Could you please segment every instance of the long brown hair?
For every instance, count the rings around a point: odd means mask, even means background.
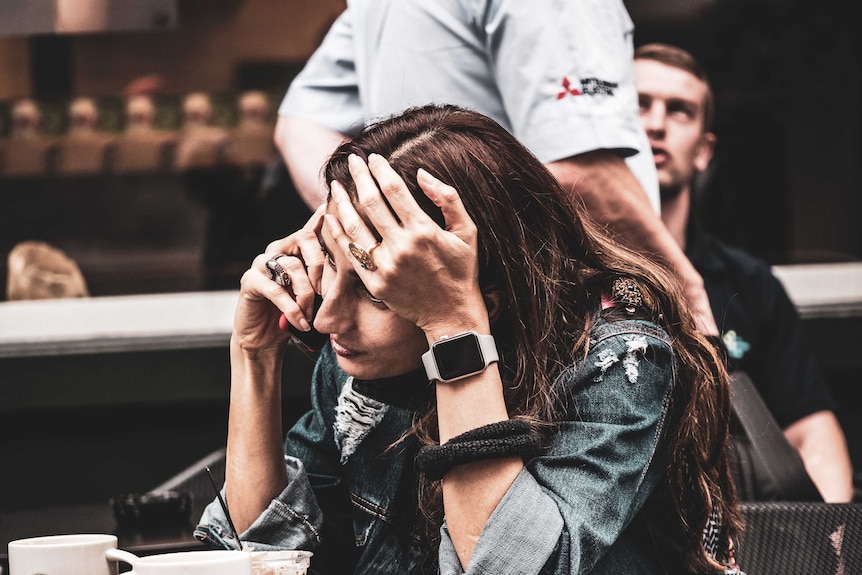
[[[601,294],[620,276],[635,279],[656,308],[655,316],[674,341],[677,381],[674,387],[668,432],[667,482],[678,503],[679,528],[689,540],[689,566],[701,572],[715,567],[701,546],[701,535],[714,510],[730,536],[735,536],[741,524],[727,457],[728,441],[729,387],[727,374],[714,347],[697,330],[677,283],[664,267],[620,246],[580,211],[538,159],[494,121],[482,115],[450,105],[432,105],[416,108],[370,126],[336,150],[325,169],[325,182],[339,181],[355,201],[356,197],[346,160],[351,153],[366,159],[371,152],[385,156],[404,181],[422,208],[442,226],[443,216],[418,187],[415,174],[420,167],[456,188],[479,233],[480,286],[498,286],[506,296],[504,308],[492,328],[500,353],[505,397],[510,416],[525,419],[548,435],[565,414],[564,397],[556,378],[588,351],[590,329],[598,314]],[[432,405],[427,413],[419,414],[412,431],[424,442],[437,439],[436,411]],[[424,505],[431,510],[436,528],[443,517],[438,486],[432,485],[422,495]]]

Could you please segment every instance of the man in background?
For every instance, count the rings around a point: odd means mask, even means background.
[[[849,502],[852,497],[852,469],[844,435],[834,412],[835,402],[823,380],[812,353],[805,343],[798,314],[782,286],[767,264],[706,234],[692,212],[694,175],[705,170],[712,158],[717,138],[710,130],[714,112],[713,94],[706,74],[691,54],[677,47],[661,44],[646,44],[635,51],[635,69],[641,119],[649,139],[658,174],[661,202],[661,219],[703,278],[713,312],[726,348],[731,371],[740,370],[748,374],[790,443],[799,453],[806,469],[826,502]]]
[[[621,240],[648,256],[664,259],[678,275],[700,326],[708,334],[718,334],[701,279],[659,219],[655,171],[644,132],[638,121],[632,62],[633,24],[621,0],[580,0],[549,2],[434,0],[353,0],[334,23],[322,43],[290,87],[280,107],[275,139],[298,191],[312,210],[325,200],[320,166],[338,144],[367,123],[417,105],[447,102],[487,114],[516,136],[546,165],[576,202],[582,202],[591,216],[609,228]]]

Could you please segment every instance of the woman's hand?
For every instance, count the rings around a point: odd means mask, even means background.
[[[477,232],[475,224],[467,213],[456,190],[423,170],[418,170],[417,181],[424,193],[443,213],[447,229],[442,229],[419,207],[402,179],[381,155],[370,154],[367,164],[354,154],[349,159],[349,166],[363,214],[382,238],[378,246],[373,232],[357,212],[344,189],[336,182],[331,183],[332,199],[336,204],[337,216],[325,215],[326,224],[338,245],[347,255],[366,288],[396,313],[420,327],[432,340],[469,329],[488,330],[488,319],[478,281]]]
[[[291,336],[279,328],[279,322],[282,315],[302,332],[310,329],[315,293],[319,293],[324,259],[318,236],[320,231],[325,205],[317,209],[303,228],[287,237],[270,243],[263,254],[257,256],[248,270],[243,274],[240,285],[240,294],[234,318],[233,339],[242,349],[258,351],[271,348],[279,348]],[[272,279],[267,262],[279,254],[284,254],[275,261],[287,274],[283,287]]]

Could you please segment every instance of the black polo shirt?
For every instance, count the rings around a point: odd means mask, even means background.
[[[766,263],[707,234],[695,224],[688,231],[686,254],[703,278],[713,314],[728,352],[730,369],[748,373],[779,425],[784,428],[805,416],[821,410],[836,411],[837,405],[824,380],[816,359],[805,341],[799,316],[783,287]]]

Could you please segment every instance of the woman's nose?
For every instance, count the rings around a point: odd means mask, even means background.
[[[330,286],[323,286],[321,291],[323,300],[314,320],[314,328],[321,333],[344,333],[353,314],[350,308],[349,298],[345,297],[344,290],[336,285]]]

